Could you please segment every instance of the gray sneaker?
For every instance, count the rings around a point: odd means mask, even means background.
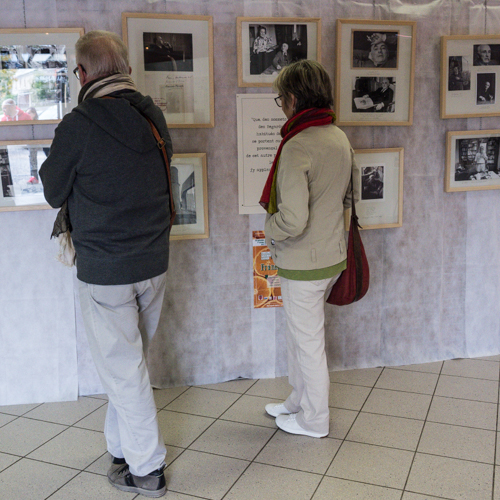
[[[167,491],[164,473],[164,466],[143,477],[136,476],[130,473],[128,464],[124,464],[117,468],[111,468],[108,472],[107,476],[109,481],[113,486],[122,491],[137,493],[147,497],[156,498],[162,497]]]

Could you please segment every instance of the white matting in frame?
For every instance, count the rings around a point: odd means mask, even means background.
[[[36,210],[52,208],[46,202],[43,192],[43,186],[39,176],[39,168],[48,155],[52,140],[30,140],[26,141],[0,141],[0,211]]]
[[[375,149],[355,150],[355,160],[360,169],[360,198],[356,206],[356,211],[361,229],[374,229],[398,227],[402,226],[403,186],[404,148],[387,148],[385,149]],[[346,228],[348,231],[350,219],[350,209],[346,214]]]
[[[277,18],[237,17],[238,87],[270,87],[282,68],[295,61],[304,59],[321,60],[321,20],[317,18]]]
[[[213,52],[213,22],[211,16],[198,16],[154,14],[122,13],[123,37],[128,47],[132,76],[139,90],[152,97],[154,102],[162,109],[170,128],[205,128],[214,126]]]
[[[364,125],[407,126],[412,124],[413,118],[414,73],[416,38],[416,22],[408,21],[375,21],[348,19],[338,19],[337,24],[337,43],[335,105],[338,125],[342,126]]]
[[[498,90],[500,83],[500,35],[459,35],[455,36],[443,36],[441,40],[441,97],[440,116],[444,119],[451,118],[500,116],[500,95]]]
[[[455,131],[447,132],[445,182],[445,192],[481,190],[500,189],[500,130],[481,130],[479,131]]]
[[[75,52],[75,44],[84,32],[83,28],[64,28],[54,29],[0,29],[0,103],[4,104],[0,120],[0,125],[23,125],[41,123],[57,123],[77,105],[79,86],[72,70],[76,67]]]
[[[176,217],[172,226],[170,240],[209,238],[208,211],[207,166],[205,153],[189,153],[187,154],[177,154],[173,155],[170,166],[171,170],[172,189],[176,213]]]

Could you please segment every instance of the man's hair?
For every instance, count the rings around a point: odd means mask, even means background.
[[[9,106],[16,105],[14,99],[10,98],[3,101],[2,105],[3,106],[1,107],[11,105]]]
[[[87,33],[78,40],[75,46],[76,50],[76,63],[82,66],[89,77],[94,79],[100,77],[118,73],[129,75],[128,51],[126,46],[117,34],[111,32],[100,30],[95,30]]]
[[[284,101],[288,106],[290,98],[290,94],[294,95],[297,100],[295,111],[297,113],[310,108],[333,108],[333,103],[332,86],[331,81],[326,71],[320,63],[312,60],[300,60],[289,65],[282,69],[273,84],[274,89],[281,95]]]

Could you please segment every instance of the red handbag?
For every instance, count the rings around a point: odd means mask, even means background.
[[[360,236],[358,219],[356,215],[354,199],[354,194],[352,191],[352,210],[348,240],[347,259],[347,268],[343,271],[341,275],[334,285],[326,302],[330,304],[341,306],[351,304],[361,299],[367,293],[369,286],[369,267],[362,241]],[[351,186],[354,185],[351,178]]]

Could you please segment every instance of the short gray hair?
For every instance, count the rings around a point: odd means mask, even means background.
[[[87,33],[78,40],[75,46],[76,50],[76,62],[83,67],[85,71],[90,78],[96,78],[118,73],[129,75],[128,49],[117,34],[111,32],[100,30],[95,30]]]

